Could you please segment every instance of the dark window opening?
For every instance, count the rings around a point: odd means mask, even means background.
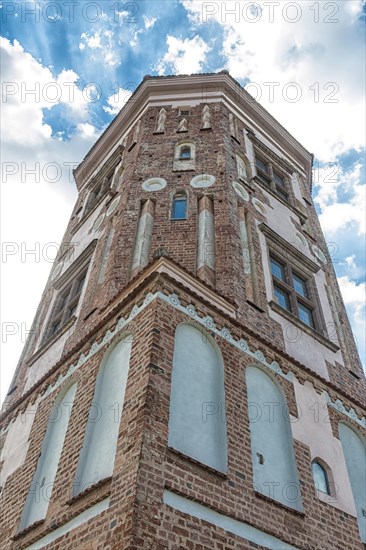
[[[185,194],[179,194],[174,197],[172,207],[171,219],[174,220],[186,219],[187,209],[187,198]]]
[[[189,146],[183,146],[182,148],[181,146],[179,157],[180,160],[186,160],[191,159],[191,147]]]

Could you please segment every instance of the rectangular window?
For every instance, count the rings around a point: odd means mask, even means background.
[[[171,219],[175,220],[178,219],[186,219],[187,200],[185,196],[174,198],[173,203]]]
[[[75,314],[86,278],[88,266],[84,266],[82,270],[74,278],[74,279],[67,284],[60,290],[58,295],[56,298],[56,302],[51,315],[46,332],[45,340],[49,338],[59,331],[66,322]]]
[[[270,262],[273,284],[275,300],[280,307],[292,313],[304,323],[312,328],[316,328],[316,313],[315,300],[309,291],[309,281],[295,272],[290,262],[286,260],[278,258],[271,254],[270,257]]]
[[[257,172],[257,176],[260,182],[270,188],[280,197],[285,201],[288,202],[288,194],[287,189],[286,176],[280,172],[280,170],[276,167],[275,169],[273,162],[264,159],[256,155],[256,160],[255,160]]]

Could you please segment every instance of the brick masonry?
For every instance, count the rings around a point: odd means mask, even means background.
[[[43,353],[39,341],[55,293],[53,280],[49,280],[35,319],[35,330],[26,345],[14,383],[15,389],[5,403],[2,420],[5,441],[8,423],[31,403],[38,404],[30,434],[26,460],[6,480],[2,493],[1,548],[21,550],[107,497],[111,501],[107,510],[44,548],[54,549],[171,549],[220,550],[262,548],[206,522],[179,512],[163,504],[163,491],[167,488],[228,516],[252,525],[297,547],[309,550],[362,550],[356,518],[318,499],[314,490],[309,447],[295,439],[295,452],[305,513],[299,513],[255,492],[252,481],[252,467],[245,370],[254,360],[241,353],[221,336],[214,336],[224,359],[229,465],[226,477],[172,450],[167,447],[171,377],[175,328],[188,317],[160,299],[153,300],[123,329],[134,337],[127,388],[112,478],[71,499],[71,490],[100,362],[109,344],[78,368],[73,376],[78,385],[46,520],[16,537],[17,527],[38,458],[52,404],[59,390],[43,395],[69,367],[123,317],[127,317],[134,305],[142,303],[147,293],[177,294],[182,305],[193,304],[202,317],[211,316],[218,327],[226,327],[236,339],[244,338],[253,350],[261,350],[269,362],[278,361],[284,374],[292,372],[301,384],[311,383],[319,395],[326,390],[334,402],[339,398],[347,409],[353,409],[360,419],[364,414],[366,385],[340,292],[308,188],[303,189],[307,201],[308,233],[294,210],[294,230],[301,230],[310,243],[319,246],[329,260],[322,267],[327,283],[332,290],[340,321],[335,327],[341,347],[343,363],[324,359],[329,376],[329,381],[287,353],[282,326],[270,315],[258,225],[267,219],[250,201],[242,202],[230,184],[237,179],[236,154],[246,154],[243,130],[247,127],[241,119],[236,119],[236,138],[231,135],[227,103],[210,102],[211,128],[202,130],[202,103],[191,106],[188,121],[188,132],[177,133],[179,118],[177,107],[166,105],[165,133],[155,133],[157,118],[162,105],[149,107],[140,118],[138,133],[134,125],[123,139],[122,161],[124,169],[118,187],[108,192],[96,208],[105,213],[117,193],[121,197],[117,209],[104,219],[97,233],[90,226],[88,242],[97,239],[85,291],[71,335],[67,337],[61,355],[54,360],[50,354],[49,368],[30,390],[24,391],[28,378],[32,379],[32,356]],[[196,263],[199,202],[203,195],[209,195],[215,218],[215,277],[200,277],[207,290],[235,309],[235,318],[226,315],[197,290],[198,278]],[[148,266],[141,271],[131,269],[138,224],[142,206],[148,200],[154,202],[154,222]],[[245,210],[250,228],[256,272],[256,280],[250,282],[244,273],[239,228],[240,208]],[[195,170],[173,171],[175,145],[183,140],[196,145]],[[181,266],[187,282],[154,271],[156,251],[163,249],[168,255],[167,264]],[[81,223],[80,213],[90,190],[87,184],[81,191],[64,238],[64,243],[71,243]],[[188,196],[188,215],[186,220],[170,220],[172,197],[182,189]],[[286,377],[274,375],[285,393],[291,416],[298,417],[298,410],[293,385]],[[250,195],[271,208],[270,196],[255,179],[242,184]],[[215,186],[196,190],[190,186],[191,179],[202,172],[216,177]],[[165,188],[153,193],[142,190],[141,183],[152,177],[164,178],[167,183]],[[346,418],[329,407],[329,416],[334,437],[338,437],[338,421]],[[356,431],[361,432],[360,423],[347,419]],[[256,287],[256,303],[252,291],[253,283]],[[83,222],[93,219],[91,211]],[[290,190],[292,204],[296,198]]]

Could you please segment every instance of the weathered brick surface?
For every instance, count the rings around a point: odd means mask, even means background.
[[[228,109],[223,103],[212,103],[212,130],[201,131],[202,104],[191,108],[188,133],[177,133],[177,110],[168,106],[164,134],[154,134],[159,107],[148,108],[142,117],[136,144],[132,148],[133,127],[124,143],[123,161],[124,171],[119,193],[122,199],[113,215],[105,218],[95,249],[86,292],[73,334],[67,341],[61,358],[30,393],[23,395],[28,368],[27,361],[34,355],[38,330],[43,325],[53,293],[53,283],[49,280],[35,322],[35,334],[30,338],[19,368],[15,389],[4,408],[4,426],[31,402],[35,401],[63,373],[122,317],[127,318],[134,304],[141,304],[147,292],[176,293],[182,305],[193,304],[201,316],[211,316],[219,328],[227,327],[235,338],[244,338],[252,350],[261,350],[269,362],[278,361],[284,373],[292,372],[300,383],[311,382],[319,394],[326,390],[334,401],[338,398],[361,417],[365,403],[365,382],[329,255],[324,269],[328,285],[332,288],[343,331],[340,340],[345,342],[342,352],[345,366],[328,362],[329,382],[287,355],[281,326],[269,316],[257,224],[265,220],[249,200],[244,206],[229,183],[237,178],[235,154],[244,152],[244,142],[230,137]],[[46,520],[13,541],[40,450],[53,400],[59,390],[41,400],[33,423],[26,460],[7,480],[1,496],[2,510],[0,545],[5,550],[20,550],[108,495],[112,501],[109,509],[45,548],[56,550],[87,549],[189,549],[240,550],[260,547],[202,521],[173,510],[162,503],[163,488],[169,488],[224,514],[251,524],[296,546],[308,550],[361,550],[356,519],[322,502],[315,495],[308,447],[295,440],[295,450],[305,514],[300,514],[258,494],[253,489],[251,452],[245,374],[246,367],[254,362],[219,336],[214,336],[224,359],[227,415],[229,471],[225,477],[167,448],[171,376],[175,329],[178,324],[188,320],[188,316],[158,299],[150,303],[125,329],[134,337],[129,375],[112,479],[69,501],[98,369],[106,347],[80,367],[73,376],[78,386]],[[203,194],[209,195],[214,204],[216,255],[215,288],[210,288],[236,307],[236,320],[226,316],[191,289],[166,276],[154,274],[134,289],[131,279],[131,264],[141,204],[146,199],[154,200],[154,226],[149,260],[153,262],[155,250],[163,247],[174,262],[182,266],[195,282],[196,276],[198,201]],[[257,273],[258,304],[254,304],[243,269],[239,225],[239,202],[249,213]],[[174,145],[183,140],[196,143],[195,171],[173,171]],[[186,220],[174,221],[169,220],[172,197],[180,189],[188,195],[188,216]],[[307,238],[325,251],[324,241],[314,207],[308,204],[311,233]],[[65,243],[71,242],[75,228],[80,223],[77,213],[86,200],[88,189],[82,189],[64,238]],[[292,383],[277,374],[276,379],[284,390],[291,415],[298,416],[298,409]],[[200,172],[216,176],[215,186],[205,189],[192,189],[190,180]],[[147,193],[140,185],[152,176],[164,178],[168,186],[155,193]],[[99,277],[108,237],[113,228],[114,234],[104,277]],[[253,181],[247,188],[248,194],[268,203],[265,191]],[[338,438],[338,421],[345,417],[329,408],[333,435]],[[131,286],[131,293],[110,312],[107,307],[110,302]],[[103,200],[104,213],[114,196],[109,193]],[[238,136],[242,136],[243,124],[237,120]]]

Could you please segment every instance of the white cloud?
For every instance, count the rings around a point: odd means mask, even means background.
[[[365,235],[365,218],[366,204],[365,200],[366,190],[365,182],[361,181],[361,164],[356,164],[352,171],[343,171],[341,167],[336,165],[334,167],[330,166],[319,171],[320,176],[317,185],[317,193],[315,201],[321,209],[321,213],[319,217],[323,230],[327,233],[333,234],[350,226],[354,227],[358,235]],[[349,198],[343,200],[338,197],[344,195]]]
[[[123,88],[119,88],[118,93],[112,95],[108,97],[107,102],[108,106],[103,106],[104,111],[112,115],[116,115],[124,106],[130,97],[132,92]]]
[[[101,42],[101,40],[100,31],[96,32],[92,35],[88,35],[87,33],[82,33],[81,38],[84,42],[86,46],[87,46],[91,49],[95,49],[100,48],[102,47]]]
[[[357,267],[356,263],[355,262],[356,256],[357,255],[353,254],[352,255],[345,258],[345,262],[348,267],[348,268],[352,269],[356,269]]]
[[[81,41],[79,44],[79,49],[85,52],[87,48],[92,51],[92,53],[88,52],[91,61],[103,63],[110,67],[114,67],[120,65],[120,60],[119,53],[114,43],[114,35],[112,31],[100,29],[92,34],[85,32],[81,34]]]
[[[96,129],[87,121],[88,109],[81,101],[80,90],[76,87],[77,75],[74,71],[63,71],[56,77],[23,49],[16,40],[12,45],[6,38],[0,42],[2,58],[2,75],[4,82],[12,83],[17,92],[3,97],[2,110],[3,120],[8,121],[2,127],[2,198],[1,205],[2,241],[8,256],[2,258],[1,270],[2,274],[2,323],[16,323],[17,332],[2,342],[2,397],[6,391],[36,310],[51,267],[53,247],[49,243],[60,243],[76,197],[76,191],[72,175],[72,168],[77,165],[98,137]],[[41,91],[50,83],[63,89],[59,102],[69,107],[69,113],[76,125],[77,131],[68,141],[64,141],[62,131],[52,138],[52,129],[43,119],[44,110],[54,107]],[[38,82],[40,90],[39,99],[29,94],[24,98],[21,91],[24,82],[31,91]],[[74,104],[66,94],[66,82],[70,83],[69,88],[74,91]]]
[[[162,59],[158,61],[156,68],[157,72],[162,75],[168,72],[176,74],[192,74],[200,71],[206,58],[206,55],[211,49],[204,41],[201,37],[197,35],[191,39],[180,39],[170,35],[167,35],[167,42],[168,50],[165,54]]]
[[[327,162],[334,161],[337,155],[352,148],[359,149],[364,143],[364,116],[365,112],[363,80],[361,74],[365,65],[364,33],[362,24],[358,21],[363,5],[362,0],[326,3],[315,3],[309,0],[293,3],[273,3],[271,11],[269,2],[244,3],[236,2],[203,3],[195,0],[182,0],[197,29],[200,23],[214,22],[222,26],[224,37],[222,53],[226,61],[225,66],[233,77],[239,79],[247,78],[257,86],[250,86],[251,92],[258,101],[318,158]],[[262,12],[250,11],[250,4],[262,5]],[[293,95],[297,91],[300,98],[298,102],[291,102]],[[274,88],[274,95],[271,99],[269,82]],[[298,22],[289,22],[298,18]]]
[[[155,24],[157,20],[157,18],[156,17],[152,17],[150,20],[147,16],[143,15],[143,18],[146,30],[147,29],[152,28]]]
[[[366,285],[364,282],[359,284],[349,279],[348,275],[339,278],[338,280],[344,301],[347,308],[353,332],[360,352],[361,360],[365,361],[365,334],[366,316],[365,309]]]

